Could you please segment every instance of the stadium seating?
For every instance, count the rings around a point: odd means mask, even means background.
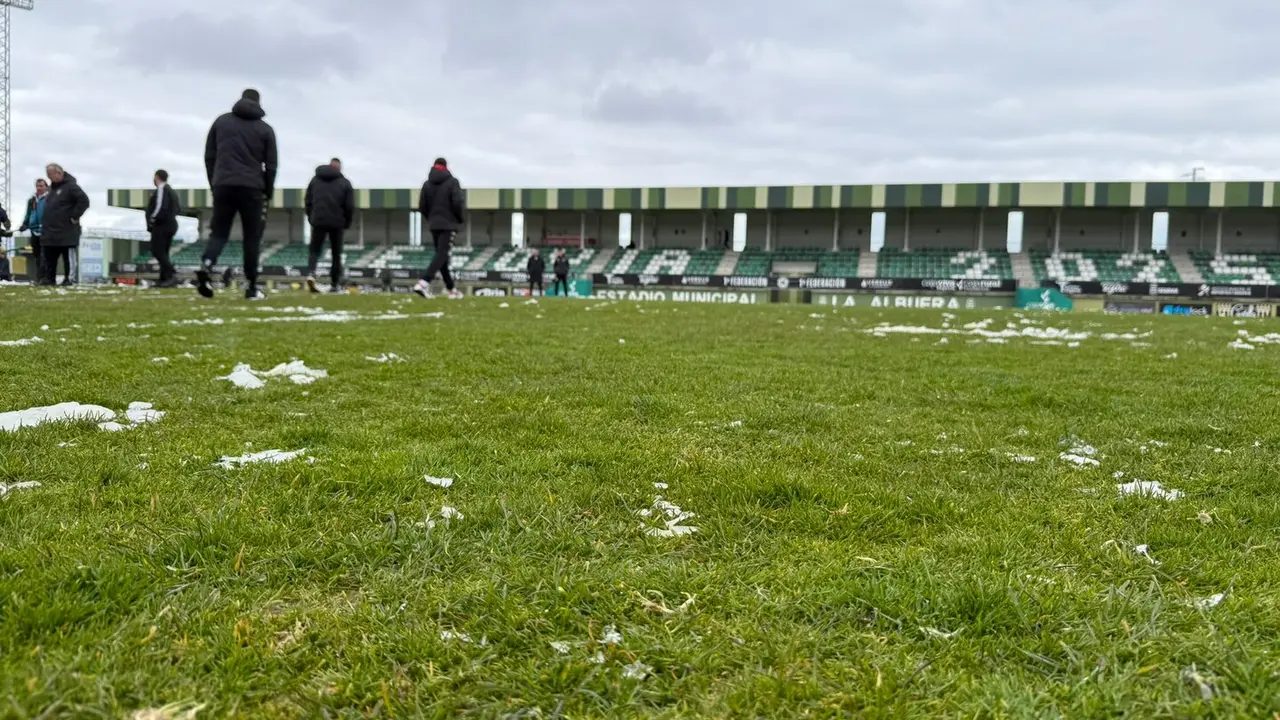
[[[488,261],[483,269],[490,272],[525,272],[531,249],[506,246],[497,251]],[[597,251],[593,249],[563,248],[570,265],[572,273],[579,274],[584,273],[596,256]],[[551,272],[555,248],[540,248],[546,266],[547,272]]]
[[[1030,251],[1031,265],[1037,281],[1112,282],[1160,282],[1175,283],[1180,282],[1180,277],[1168,255],[1162,252],[1143,252],[1137,253],[1108,250],[1094,250],[1053,253],[1042,251]]]
[[[1268,253],[1237,253],[1218,255],[1202,252],[1192,251],[1190,255],[1193,262],[1207,283],[1223,285],[1228,284],[1269,285],[1275,284],[1275,278],[1280,275],[1280,255]]]
[[[859,268],[860,253],[857,249],[852,251],[824,252],[818,261],[817,275],[823,277],[857,277]]]
[[[977,279],[1006,280],[1014,278],[1012,264],[1007,252],[1002,250],[926,249],[911,251],[885,247],[877,254],[877,277],[911,279]]]

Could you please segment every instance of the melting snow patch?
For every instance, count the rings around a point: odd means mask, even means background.
[[[8,341],[0,341],[0,346],[8,346],[12,347],[21,346],[27,346],[43,342],[43,340],[39,337],[32,337],[23,339]],[[48,329],[46,325],[44,329]]]
[[[169,357],[156,357],[151,360],[152,363],[159,364],[166,364],[170,362]]]
[[[1133,549],[1135,553],[1145,558],[1153,565],[1160,565],[1160,562],[1155,559],[1150,555],[1148,544],[1142,544],[1134,547]]]
[[[36,407],[23,410],[0,413],[0,431],[13,432],[22,427],[32,427],[47,423],[92,421],[99,422],[113,420],[116,413],[104,407],[96,405],[85,405],[75,402],[68,402],[50,406]]]
[[[1073,463],[1079,468],[1096,467],[1100,465],[1098,460],[1075,453],[1063,452],[1058,456],[1062,460]]]
[[[1034,463],[1038,460],[1033,456],[1015,454],[1011,453],[1006,453],[1007,457],[1015,463]]]
[[[618,631],[614,625],[608,625],[605,629],[601,642],[606,645],[616,646],[621,644],[623,641],[623,635]]]
[[[384,353],[378,356],[366,356],[365,359],[373,362],[382,363],[400,363],[406,361],[401,357],[394,353]]]
[[[622,676],[628,679],[643,680],[651,674],[653,668],[638,661],[634,663],[624,666]]]
[[[259,463],[280,464],[301,457],[307,450],[304,448],[299,450],[286,452],[276,449],[234,457],[225,456],[215,465],[226,469],[236,469],[245,465]],[[310,463],[314,463],[314,458],[309,457],[305,459]]]
[[[920,627],[922,633],[928,637],[939,639],[948,640],[952,639],[959,635],[962,632],[963,628],[948,632],[932,627]]]
[[[454,481],[452,478],[443,478],[433,477],[428,475],[424,478],[427,483],[443,488],[450,488]]]
[[[465,518],[465,516],[452,506],[442,506],[441,511],[441,517],[445,520],[460,520]]]
[[[295,384],[312,384],[315,380],[329,377],[326,370],[307,367],[304,361],[294,360],[288,363],[281,364],[267,371],[255,371],[246,363],[237,364],[230,375],[216,378],[220,380],[226,380],[243,389],[259,389],[266,384],[261,378],[286,377]]]
[[[640,527],[648,536],[663,538],[672,538],[696,533],[698,529],[681,523],[696,516],[692,513],[684,511],[678,506],[667,501],[661,496],[657,496],[651,508],[643,509],[637,512],[643,518],[654,518],[662,524],[656,527],[642,523]]]
[[[1136,480],[1132,482],[1119,484],[1117,488],[1121,496],[1135,495],[1158,498],[1170,501],[1176,500],[1184,495],[1182,491],[1175,489],[1166,489],[1157,481],[1148,481]]]
[[[0,483],[0,498],[7,498],[8,494],[15,490],[33,489],[42,486],[38,481],[23,481],[8,485]]]
[[[553,641],[549,643],[552,649],[559,654],[564,655],[569,654],[571,647],[569,642],[563,641]]]
[[[1217,593],[1207,598],[1197,599],[1192,603],[1195,608],[1199,610],[1207,610],[1219,606],[1225,599],[1226,593]]]
[[[1255,350],[1257,346],[1237,339],[1229,343],[1228,347],[1238,350]]]

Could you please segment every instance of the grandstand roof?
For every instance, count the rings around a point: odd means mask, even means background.
[[[475,188],[466,190],[469,208],[479,210],[687,210],[959,208],[995,207],[1000,208],[1066,207],[1099,208],[1279,208],[1276,181],[1180,182],[1035,182],[707,187],[603,188]],[[356,204],[361,209],[416,209],[419,189],[357,189]],[[144,209],[151,189],[108,189],[108,206]],[[185,209],[196,211],[211,208],[210,191],[202,189],[178,189]],[[303,188],[276,189],[272,205],[277,208],[303,208]]]

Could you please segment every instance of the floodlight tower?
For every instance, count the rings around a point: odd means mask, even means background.
[[[12,9],[33,10],[35,0],[0,0],[0,201],[4,202],[5,211],[12,212],[10,192],[11,184],[11,121],[10,62],[11,50],[10,17]]]

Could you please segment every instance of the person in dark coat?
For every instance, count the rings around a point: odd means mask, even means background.
[[[354,217],[355,206],[353,186],[341,171],[341,161],[334,157],[328,164],[317,167],[313,178],[306,189],[304,202],[307,217],[311,227],[311,234],[306,281],[309,290],[314,293],[319,292],[315,278],[315,274],[320,255],[327,240],[331,250],[331,292],[338,293],[342,291],[341,283],[342,273],[341,257],[345,231],[351,228]]]
[[[11,282],[12,280],[11,266],[9,258],[5,249],[0,247],[0,281],[7,282]]]
[[[539,249],[533,248],[527,262],[526,270],[529,275],[530,291],[530,296],[533,296],[535,285],[539,293],[545,294],[543,284],[543,276],[545,272],[545,262],[542,258]]]
[[[454,236],[465,220],[465,197],[459,181],[451,173],[444,158],[437,158],[421,191],[418,211],[425,218],[432,236],[435,254],[423,277],[414,287],[414,292],[425,298],[432,298],[430,284],[437,273],[441,274],[451,299],[458,299],[462,295],[457,291],[449,266],[449,253]]]
[[[27,275],[33,284],[40,284],[44,275],[40,269],[43,263],[43,258],[41,246],[41,239],[43,231],[43,213],[49,190],[48,181],[43,178],[38,178],[35,182],[35,193],[27,201],[23,221],[18,232],[30,232],[29,244],[31,252]]]
[[[206,139],[205,164],[212,193],[213,207],[208,243],[197,277],[197,291],[205,298],[213,296],[213,267],[229,240],[232,226],[237,215],[240,219],[244,245],[244,269],[247,285],[245,297],[252,300],[264,297],[257,285],[259,256],[267,203],[273,195],[278,163],[276,136],[272,127],[264,121],[258,90],[246,89],[230,111],[217,118],[212,125]]]
[[[152,255],[160,266],[159,288],[170,288],[178,286],[175,269],[170,257],[171,246],[178,230],[178,214],[181,210],[179,197],[174,189],[168,185],[168,172],[161,168],[154,173],[153,182],[156,189],[149,200],[146,210],[147,228],[150,235]]]
[[[43,255],[42,268],[44,275],[43,285],[55,284],[58,259],[62,259],[67,272],[63,285],[75,285],[77,253],[81,235],[80,220],[90,206],[89,198],[72,175],[56,164],[50,164],[46,169],[50,184],[50,191],[45,203],[42,220],[43,224],[43,233],[41,242]]]
[[[553,284],[553,295],[558,294],[568,295],[568,289],[567,280],[570,269],[570,264],[565,254],[563,249],[557,251],[553,264],[553,270],[555,277]]]

